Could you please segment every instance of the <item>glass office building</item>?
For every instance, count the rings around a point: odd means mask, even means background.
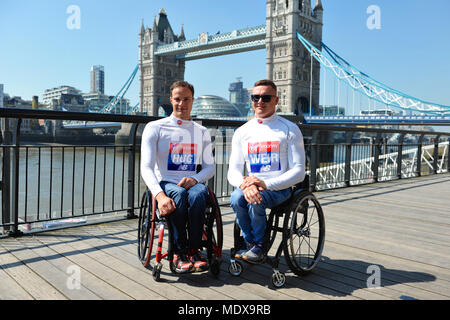
[[[194,101],[191,114],[193,117],[205,119],[230,118],[239,118],[243,116],[238,108],[222,97],[211,95],[198,96]]]

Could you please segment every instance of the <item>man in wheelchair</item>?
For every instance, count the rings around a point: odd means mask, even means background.
[[[148,123],[143,131],[141,147],[141,173],[144,181],[157,202],[159,211],[162,216],[167,216],[173,226],[174,264],[177,272],[181,273],[204,270],[208,268],[207,263],[200,250],[202,233],[205,217],[206,202],[209,196],[208,189],[203,183],[214,175],[214,159],[212,153],[211,138],[207,129],[191,120],[190,115],[194,98],[194,88],[190,83],[183,81],[178,81],[172,84],[170,101],[173,108],[172,114],[168,117],[154,121]],[[197,173],[197,168],[201,166],[201,170]]]
[[[241,230],[245,243],[245,247],[235,253],[235,258],[258,264],[264,258],[263,245],[266,226],[266,209],[273,208],[287,200],[291,195],[291,187],[304,180],[305,174],[305,156],[302,133],[297,125],[277,115],[275,111],[279,100],[277,96],[277,88],[272,80],[261,80],[255,83],[251,97],[255,117],[237,129],[232,137],[232,148],[227,179],[235,188],[230,198],[231,206],[236,214],[236,220]],[[244,164],[249,176],[244,176]]]

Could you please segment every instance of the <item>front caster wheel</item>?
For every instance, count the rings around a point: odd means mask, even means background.
[[[160,280],[160,276],[162,267],[162,263],[161,265],[160,263],[155,265],[152,271],[152,275],[155,281],[159,282]]]
[[[243,267],[241,263],[237,261],[232,261],[229,266],[228,270],[231,275],[236,276],[240,276],[243,270]]]
[[[278,271],[274,272],[271,279],[273,284],[275,288],[279,288],[284,287],[286,280],[285,274]]]

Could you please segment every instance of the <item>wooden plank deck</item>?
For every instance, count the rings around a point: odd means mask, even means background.
[[[268,286],[272,272],[268,265],[246,266],[240,277],[233,277],[227,272],[229,250],[232,245],[232,227],[234,215],[229,207],[222,207],[224,226],[224,259],[219,277],[215,278],[207,273],[201,273],[179,276],[171,274],[166,260],[161,277],[164,281],[154,282],[150,271],[143,267],[137,257],[136,235],[137,219],[128,220],[49,231],[27,235],[19,238],[0,238],[0,299],[67,299],[71,300],[88,299],[214,300],[323,300],[336,299],[367,300],[404,300],[408,299],[433,300],[448,300],[450,296],[450,175],[446,174],[334,190],[316,193],[324,209],[326,221],[326,240],[322,260],[312,274],[302,277],[296,276],[287,269],[283,257],[281,270],[286,272],[287,280],[286,287],[275,290]],[[368,288],[372,274],[371,268],[379,269],[381,284],[379,288]],[[81,282],[72,281],[77,273]]]

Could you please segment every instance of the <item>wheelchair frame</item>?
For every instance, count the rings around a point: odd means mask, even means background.
[[[283,252],[289,269],[297,275],[305,275],[314,269],[320,260],[325,240],[325,221],[323,211],[318,200],[309,190],[309,177],[306,175],[304,181],[294,186],[291,197],[281,204],[271,209],[267,221],[264,241],[263,246],[263,259],[256,264],[268,263],[272,267],[273,273],[271,279],[272,284],[277,288],[284,286],[286,281],[285,274],[279,271],[279,266],[281,255]],[[228,269],[231,275],[238,276],[242,273],[243,267],[242,260],[235,259],[235,255],[238,250],[243,247],[244,241],[240,229],[235,219],[234,228],[234,246],[231,250],[230,255],[230,264]],[[282,239],[277,249],[274,257],[269,257],[268,254],[276,238],[278,232],[282,232]],[[303,252],[301,247],[304,243],[308,252]],[[280,223],[283,217],[283,224]],[[315,220],[312,219],[316,216]]]
[[[160,281],[160,276],[162,268],[162,260],[167,258],[171,272],[178,274],[173,263],[174,252],[173,251],[173,236],[172,225],[166,217],[160,216],[156,200],[147,188],[142,196],[140,208],[138,227],[138,256],[144,267],[152,269],[152,276],[156,281]],[[216,197],[209,186],[208,191],[209,195],[205,212],[205,222],[202,234],[202,244],[206,249],[207,253],[208,269],[215,277],[220,273],[220,266],[222,253],[223,239],[223,227],[220,209]],[[167,251],[163,252],[163,248],[164,232],[167,227],[168,233],[168,247]],[[152,257],[155,260],[152,266]],[[154,238],[158,237],[156,244]]]

